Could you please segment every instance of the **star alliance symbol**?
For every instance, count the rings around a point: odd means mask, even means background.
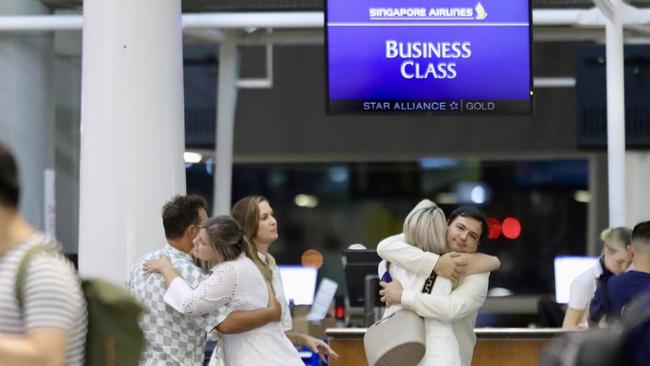
[[[450,103],[450,109],[453,110],[457,110],[458,108],[458,103],[455,101],[454,101]]]

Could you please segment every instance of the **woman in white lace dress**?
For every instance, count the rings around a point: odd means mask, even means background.
[[[180,312],[187,314],[203,314],[224,306],[233,310],[253,310],[267,307],[272,273],[262,264],[243,235],[238,223],[229,216],[218,216],[205,221],[194,243],[193,253],[196,257],[212,264],[212,274],[194,290],[178,275],[165,256],[157,260],[149,261],[144,265],[147,272],[160,272],[164,277],[168,287],[165,297],[165,302]],[[304,365],[296,349],[286,336],[280,322],[272,322],[251,331],[234,334],[225,334],[219,343],[217,352],[222,353],[224,365],[265,365],[300,366]]]
[[[403,224],[404,242],[426,251],[438,254],[444,254],[447,250],[446,237],[447,225],[445,216],[442,210],[433,202],[425,199],[420,202],[407,216]],[[454,333],[451,322],[430,318],[425,318],[426,352],[418,366],[434,365],[457,366],[462,365],[458,341]],[[384,274],[389,273],[392,280],[399,281],[405,289],[409,289],[421,292],[427,281],[434,281],[430,290],[431,294],[448,296],[452,290],[453,284],[449,279],[440,277],[430,280],[426,277],[406,269],[394,263],[388,264],[384,259],[379,265],[379,275],[384,281],[388,278]],[[467,268],[466,275],[487,272],[495,270],[500,266],[500,261],[495,257],[479,253],[463,254],[467,262]],[[393,304],[387,308],[384,314],[384,319],[402,308],[401,304]]]

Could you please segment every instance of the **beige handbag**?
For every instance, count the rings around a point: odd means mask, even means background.
[[[402,309],[387,317],[378,321],[368,328],[364,337],[364,346],[367,360],[369,366],[390,366],[394,365],[405,366],[413,366],[417,365],[425,354],[426,347],[425,338],[424,319],[413,312],[408,310]]]

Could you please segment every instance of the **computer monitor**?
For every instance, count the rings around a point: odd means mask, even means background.
[[[344,268],[348,291],[349,303],[351,307],[363,307],[364,303],[366,276],[372,276],[377,277],[378,273],[378,265],[381,259],[377,254],[375,250],[346,250],[343,252],[344,258]],[[374,290],[375,306],[384,306],[378,295],[379,289],[378,280],[374,284]]]
[[[312,267],[308,267],[300,265],[279,265],[280,273],[283,284],[285,297],[287,301],[293,300],[294,305],[311,305],[313,302],[316,286],[317,276],[317,269]]]
[[[585,272],[592,267],[598,262],[598,257],[582,256],[559,256],[554,259],[555,285],[556,302],[564,304],[569,302],[569,292],[571,283],[576,277]]]

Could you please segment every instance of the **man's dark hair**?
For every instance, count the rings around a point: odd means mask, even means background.
[[[471,206],[460,206],[451,213],[448,218],[448,224],[450,224],[459,216],[473,218],[481,223],[482,229],[479,240],[479,244],[480,243],[487,239],[489,229],[487,219],[485,215],[478,208]]]
[[[639,240],[650,243],[650,221],[645,221],[635,225],[632,231],[632,235],[631,239],[633,242],[637,240]]]
[[[207,210],[207,203],[205,199],[196,195],[179,196],[174,197],[163,206],[162,211],[162,216],[165,233],[167,239],[176,239],[182,236],[188,227],[193,224],[197,225],[200,224],[199,211],[202,208]]]
[[[0,143],[0,204],[8,206],[12,208],[17,208],[19,203],[20,190],[17,163],[12,153],[6,145]]]

